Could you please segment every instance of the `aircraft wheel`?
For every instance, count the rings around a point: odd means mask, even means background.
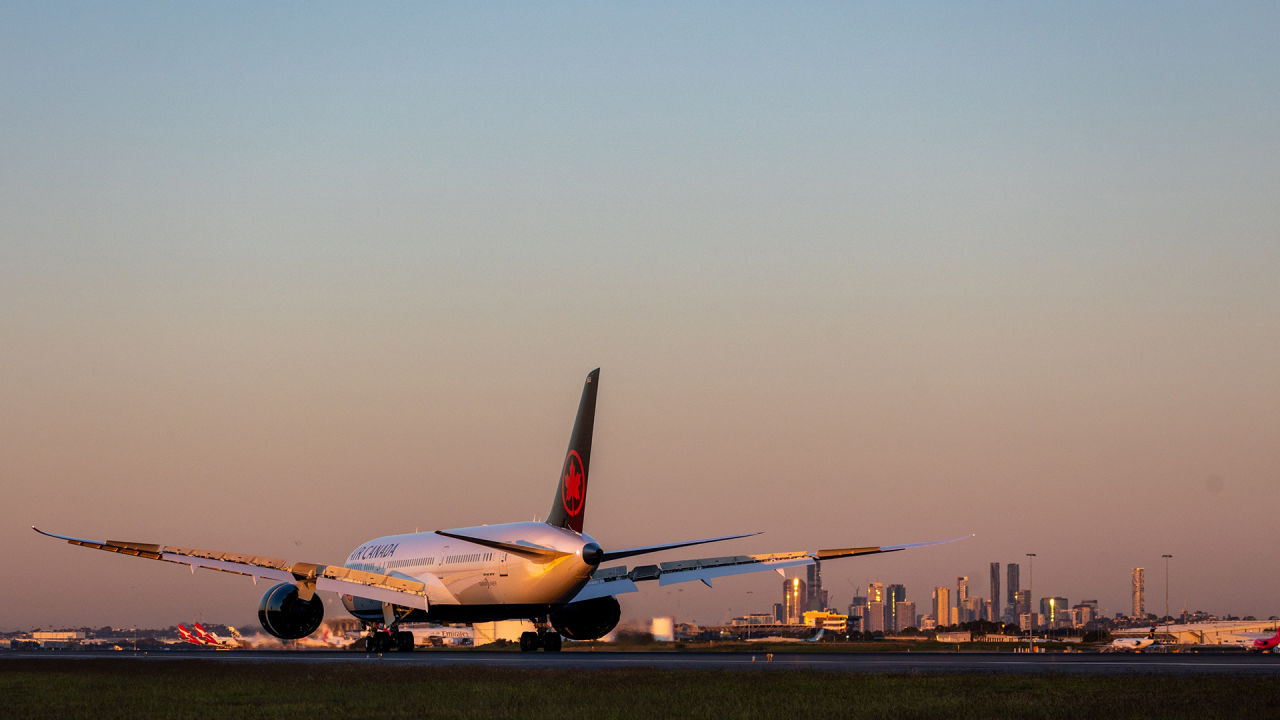
[[[542,637],[542,644],[545,652],[560,652],[562,648],[562,639],[558,632],[546,632]]]
[[[413,652],[415,641],[413,633],[408,631],[401,631],[396,634],[396,649],[402,652]]]
[[[523,632],[520,637],[520,648],[522,652],[528,652],[535,651],[541,645],[537,632]]]

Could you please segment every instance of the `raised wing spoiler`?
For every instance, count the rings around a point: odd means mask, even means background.
[[[333,591],[393,604],[427,610],[429,602],[452,604],[457,600],[438,582],[432,585],[409,579],[330,565],[288,561],[276,558],[145,543],[108,540],[102,541],[90,540],[49,533],[32,526],[37,533],[76,545],[121,554],[187,565],[194,571],[197,567],[253,577],[255,585],[260,577],[298,585],[300,598],[308,601],[315,590]]]
[[[718,557],[666,562],[653,565],[641,565],[630,569],[625,566],[601,568],[574,598],[573,602],[638,591],[637,582],[657,580],[660,586],[699,580],[710,587],[712,579],[734,575],[774,570],[780,573],[786,568],[810,565],[817,561],[899,551],[912,548],[950,543],[966,539],[972,535],[948,539],[900,545],[834,549],[753,555]]]

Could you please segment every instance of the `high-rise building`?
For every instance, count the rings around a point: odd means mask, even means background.
[[[881,602],[885,601],[884,592],[885,587],[883,583],[877,582],[872,582],[868,584],[867,599],[868,603],[873,602]]]
[[[970,622],[983,619],[985,600],[977,596],[970,596],[964,601],[963,605],[958,607],[960,618],[960,622]]]
[[[1145,617],[1145,598],[1144,575],[1144,568],[1139,568],[1132,569],[1132,617],[1139,618]]]
[[[867,608],[867,598],[862,596],[854,596],[851,601],[848,611],[848,615],[849,619],[847,629],[851,631],[865,632],[865,620]]]
[[[827,591],[822,590],[822,561],[814,560],[812,565],[807,568],[809,584],[808,591],[805,592],[805,598],[804,602],[805,610],[827,610]]]
[[[806,583],[799,578],[784,579],[783,589],[784,622],[788,624],[800,624],[803,620],[804,604],[806,597]]]
[[[1020,567],[1018,563],[1009,563],[1007,566],[1007,581],[1006,598],[1009,609],[1009,614],[1015,622],[1022,611],[1018,607],[1018,594],[1020,590]]]
[[[968,586],[969,580],[968,576],[958,576],[956,582],[957,591],[956,600],[957,607],[961,606],[969,597]]]
[[[807,591],[804,604],[807,611],[826,610],[826,592],[822,589],[821,570],[821,561],[815,560],[812,565],[807,566]]]
[[[885,606],[886,617],[884,624],[887,631],[899,631],[899,622],[897,616],[897,608],[898,604],[906,600],[906,591],[905,586],[898,584],[891,584],[886,587]]]
[[[1029,590],[1019,590],[1014,603],[1015,615],[1020,617],[1022,615],[1031,613],[1031,599]]]
[[[860,632],[865,631],[865,625],[864,620],[866,613],[867,597],[856,595],[852,597],[848,610],[849,621],[848,626],[848,631],[856,631]]]
[[[895,632],[902,632],[908,628],[917,626],[915,602],[903,600],[895,605],[895,615],[897,624],[894,628]]]
[[[934,588],[933,595],[933,615],[939,627],[951,624],[950,590],[948,588],[939,586]]]
[[[1070,616],[1067,598],[1063,597],[1046,597],[1040,599],[1040,614],[1048,627],[1054,628],[1065,622],[1069,624]]]
[[[1097,617],[1097,610],[1096,601],[1084,601],[1072,607],[1071,609],[1075,626],[1079,627],[1087,625]]]
[[[865,632],[886,632],[885,622],[886,612],[884,601],[870,601],[867,606],[866,616],[864,618]]]
[[[1001,617],[1001,601],[1000,588],[1001,584],[1000,573],[1000,566],[999,562],[992,562],[990,565],[990,594],[991,600],[987,619],[993,621],[998,621]]]

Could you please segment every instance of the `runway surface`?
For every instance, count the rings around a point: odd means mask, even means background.
[[[581,670],[631,668],[757,671],[803,670],[852,673],[934,674],[974,673],[993,674],[1032,674],[1061,673],[1077,675],[1152,674],[1182,675],[1215,674],[1280,676],[1280,656],[1247,654],[1143,654],[903,653],[774,653],[772,659],[765,653],[629,652],[565,652],[556,654],[476,651],[472,650],[374,654],[339,651],[172,651],[145,653],[122,653],[53,651],[0,653],[0,658],[38,662],[42,659],[114,659],[124,662],[159,662],[187,660],[227,663],[293,663],[310,664],[351,663],[422,667],[479,666],[526,669],[570,669]]]

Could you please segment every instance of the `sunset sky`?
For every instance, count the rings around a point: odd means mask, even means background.
[[[1273,571],[1280,475],[1280,10],[1277,2],[1023,3],[134,3],[7,2],[0,6],[0,568],[0,627],[173,624],[196,619],[254,626],[261,592],[246,579],[84,550],[36,536],[30,525],[81,537],[145,541],[339,564],[360,541],[387,533],[532,519],[548,512],[585,373],[603,368],[585,528],[607,549],[750,531],[763,535],[657,559],[914,542],[977,533],[961,544],[827,564],[825,584],[838,608],[870,580],[902,583],[924,613],[933,587],[969,574],[973,594],[987,596],[987,565],[1035,559],[1035,597],[1097,598],[1108,615],[1128,610],[1130,567],[1147,567],[1148,610],[1163,612],[1162,553],[1171,553],[1170,606],[1280,616],[1280,576]],[[623,596],[624,617],[716,621],[779,601],[780,577],[764,574]]]

